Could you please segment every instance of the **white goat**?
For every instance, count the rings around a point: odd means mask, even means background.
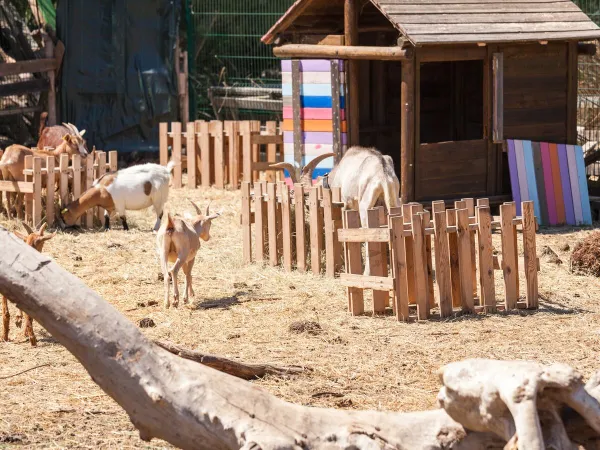
[[[367,211],[375,206],[378,200],[383,199],[388,211],[393,207],[397,206],[400,188],[400,184],[394,170],[394,163],[390,156],[381,154],[377,149],[356,146],[348,149],[340,161],[333,168],[330,173],[317,181],[317,185],[321,184],[325,187],[339,187],[341,191],[341,198],[347,209],[359,209],[362,227],[367,227]],[[300,184],[312,185],[312,172],[319,162],[334,155],[332,152],[315,158],[302,169]],[[282,168],[287,169],[294,182],[298,182],[295,178],[294,166],[289,163],[277,163],[270,166],[272,168]]]
[[[99,206],[105,209],[105,230],[110,229],[110,216],[115,210],[122,221],[124,229],[128,230],[125,214],[125,210],[140,210],[153,206],[157,216],[154,231],[158,230],[162,219],[163,209],[168,197],[169,190],[170,174],[176,162],[171,161],[165,166],[149,163],[126,168],[113,173],[108,173],[94,181],[94,185],[77,199],[66,206],[60,213],[60,220],[63,226],[73,226],[79,218],[90,208]]]
[[[210,240],[210,233],[211,221],[220,216],[221,212],[211,215],[208,206],[204,215],[198,206],[190,200],[198,215],[184,219],[177,217],[172,217],[167,211],[167,216],[162,222],[157,235],[157,249],[164,278],[165,294],[164,306],[169,309],[170,303],[169,286],[171,277],[173,284],[173,306],[177,307],[179,302],[179,294],[177,278],[179,269],[183,269],[185,276],[185,284],[183,300],[184,304],[188,303],[188,297],[195,296],[192,286],[192,269],[194,265],[196,255],[200,247],[200,239],[206,241]],[[168,269],[169,262],[174,262],[172,269]]]

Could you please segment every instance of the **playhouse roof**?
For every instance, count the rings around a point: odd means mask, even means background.
[[[465,43],[518,42],[549,40],[583,40],[600,38],[600,28],[570,0],[370,0],[390,22],[397,29],[414,45]],[[266,34],[262,39],[264,43],[272,43],[276,35],[286,30],[310,5],[319,0],[297,0]]]

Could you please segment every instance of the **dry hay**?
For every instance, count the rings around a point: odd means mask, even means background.
[[[573,271],[599,277],[600,275],[600,232],[597,231],[590,234],[576,245],[571,257],[571,266]]]
[[[271,376],[252,382],[283,399],[300,404],[337,408],[411,411],[433,408],[440,383],[435,371],[445,363],[471,357],[510,359],[533,359],[542,363],[565,362],[588,376],[598,368],[597,354],[600,349],[600,284],[592,277],[569,274],[567,264],[555,265],[541,257],[540,287],[541,307],[538,312],[523,311],[473,316],[466,315],[411,324],[397,323],[391,314],[374,317],[369,313],[357,318],[347,314],[346,289],[336,280],[269,267],[243,265],[239,212],[241,200],[239,192],[199,189],[172,190],[168,208],[180,214],[191,209],[187,197],[204,207],[210,199],[215,210],[225,206],[225,214],[213,223],[210,241],[202,244],[193,273],[196,297],[190,306],[163,311],[163,282],[158,279],[159,265],[155,250],[155,237],[151,231],[155,218],[150,210],[128,215],[131,232],[124,232],[117,220],[112,231],[61,233],[47,244],[44,252],[81,279],[136,324],[148,317],[157,326],[141,329],[149,338],[169,341],[187,348],[249,362],[310,366],[315,370],[298,376],[279,378]],[[0,344],[0,377],[10,377],[0,381],[0,447],[16,440],[25,448],[171,448],[163,441],[142,442],[123,410],[97,387],[76,359],[35,323],[40,345],[35,349],[12,327],[13,342]],[[590,232],[565,228],[538,234],[539,250],[548,245],[566,262],[570,255],[561,250],[561,243],[581,240]],[[293,322],[317,322],[323,330],[317,334],[289,332]],[[503,297],[504,289],[499,270],[495,273],[497,297]],[[0,219],[0,225],[16,230],[18,223]],[[520,292],[525,295],[525,279],[520,277]],[[495,249],[501,248],[497,235],[493,235]],[[373,306],[368,294],[366,312]]]

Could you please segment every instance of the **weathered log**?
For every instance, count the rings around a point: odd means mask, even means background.
[[[207,354],[183,348],[173,343],[164,341],[154,340],[155,344],[168,351],[183,358],[203,364],[214,369],[242,379],[249,380],[261,378],[267,375],[273,375],[280,376],[296,374],[312,370],[308,368],[300,366],[279,366],[268,364],[250,364],[232,360],[220,356]]]
[[[361,46],[349,46],[295,44],[286,44],[273,49],[274,55],[281,58],[338,58],[354,60],[407,60],[412,56],[413,52],[411,48],[391,47]]]
[[[37,252],[0,227],[0,291],[36,320],[77,358],[100,387],[124,408],[143,440],[161,438],[179,447],[189,449],[341,449],[345,448],[378,449],[402,448],[431,450],[444,448],[463,449],[502,448],[502,441],[488,433],[470,433],[449,417],[443,409],[413,413],[392,413],[369,411],[343,411],[294,405],[278,399],[257,386],[172,354],[154,344],[112,306],[73,275],[67,272],[46,256]]]

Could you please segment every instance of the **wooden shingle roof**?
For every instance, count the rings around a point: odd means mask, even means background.
[[[600,38],[600,28],[570,0],[370,0],[392,24],[396,28],[414,45],[465,43],[520,42],[547,40],[583,40]],[[297,0],[263,38],[263,42],[271,43],[276,34],[283,32],[310,4],[312,0]]]

